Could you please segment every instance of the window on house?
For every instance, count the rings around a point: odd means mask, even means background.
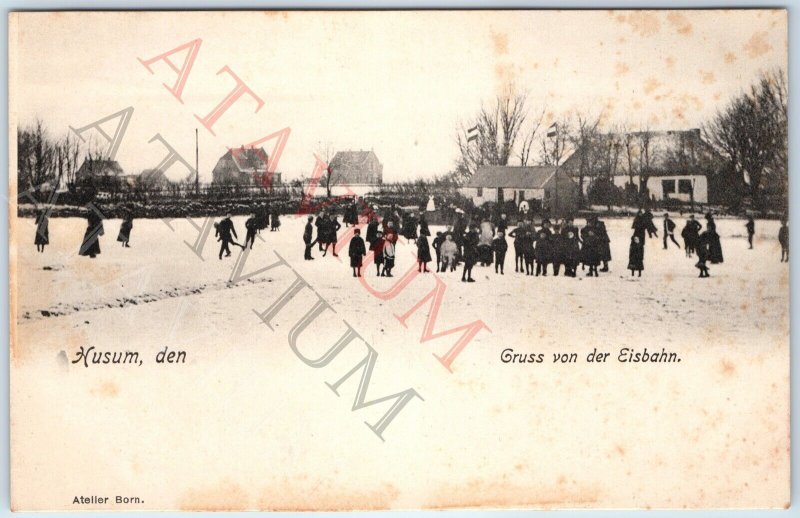
[[[674,194],[675,192],[675,180],[662,180],[662,191],[664,195],[670,194]]]
[[[692,181],[688,179],[682,179],[678,181],[678,192],[682,194],[691,194],[693,189],[692,186]]]
[[[483,197],[483,189],[482,187],[478,187],[477,190],[477,197]]]

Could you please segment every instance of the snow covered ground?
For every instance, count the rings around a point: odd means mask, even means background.
[[[755,249],[748,251],[743,220],[717,220],[726,263],[712,266],[710,279],[698,279],[695,261],[673,246],[663,251],[661,239],[647,240],[643,277],[634,279],[626,269],[631,219],[606,220],[612,247],[611,271],[597,278],[529,277],[515,273],[512,240],[503,276],[476,265],[474,284],[460,283],[460,271],[437,275],[447,285],[433,333],[482,319],[488,329],[476,334],[447,371],[434,356],[446,353],[460,335],[449,334],[421,343],[429,306],[427,302],[403,322],[397,320],[435,288],[434,273],[415,276],[401,289],[390,291],[415,264],[412,245],[399,244],[395,279],[376,278],[372,267],[365,268],[367,288],[351,276],[345,248],[335,257],[303,261],[302,219],[286,216],[279,232],[263,231],[241,274],[276,263],[278,252],[291,267],[278,266],[234,285],[228,282],[238,254],[218,261],[213,229],[200,258],[189,248],[199,233],[187,220],[136,220],[127,250],[115,241],[120,221],[108,220],[97,259],[77,256],[86,220],[51,219],[49,248],[36,254],[32,219],[17,219],[17,322],[12,353],[12,423],[15,443],[34,455],[12,459],[27,489],[44,491],[56,504],[88,488],[113,494],[120,487],[137,487],[148,508],[203,508],[241,500],[246,508],[313,509],[331,504],[343,477],[365,492],[352,495],[352,508],[443,506],[466,502],[478,506],[514,501],[521,506],[670,506],[674,495],[694,505],[745,506],[771,491],[788,474],[789,266],[779,261],[778,221],[757,221]],[[344,330],[345,320],[380,354],[369,390],[370,398],[414,387],[425,400],[412,400],[387,429],[382,443],[363,423],[375,423],[386,410],[383,404],[352,412],[355,381],[344,382],[337,397],[323,382],[335,383],[362,358],[365,350],[350,346],[326,368],[314,369],[301,362],[288,346],[287,331],[317,300],[307,289],[290,302],[267,328],[253,311],[267,310],[296,278],[292,268],[332,307],[303,333],[298,344],[308,357],[326,350]],[[81,345],[104,350],[138,350],[144,366],[82,366],[70,363]],[[676,351],[680,364],[632,364],[615,361],[620,348]],[[542,364],[505,364],[499,358],[505,349],[545,355]],[[156,365],[153,358],[163,348],[187,351],[187,365]],[[187,473],[205,473],[206,487],[184,487],[180,482]],[[594,349],[611,353],[607,364],[586,364],[584,359]],[[554,363],[552,354],[575,352],[580,360],[576,365]],[[149,472],[148,486],[137,486],[137,473]],[[242,241],[244,217],[233,219]],[[676,217],[678,240],[684,219]],[[242,489],[263,486],[259,494]]]

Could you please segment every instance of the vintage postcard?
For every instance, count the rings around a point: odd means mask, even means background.
[[[787,10],[735,10],[507,11],[15,12],[9,18],[11,496],[13,510],[141,510],[636,509],[782,508],[790,506],[788,141]]]

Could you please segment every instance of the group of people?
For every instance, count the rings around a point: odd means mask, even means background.
[[[469,219],[463,211],[457,211],[455,221],[429,241],[431,234],[425,214],[405,213],[392,204],[379,219],[375,210],[370,212],[365,238],[361,238],[361,230],[356,228],[348,250],[354,277],[360,277],[365,255],[372,251],[377,276],[391,277],[395,263],[397,242],[400,236],[416,246],[418,272],[427,273],[435,252],[436,272],[453,272],[463,263],[462,282],[475,282],[472,273],[476,263],[484,266],[495,265],[495,273],[503,275],[508,245],[506,237],[513,238],[516,272],[531,276],[547,276],[550,264],[556,277],[563,268],[565,276],[576,277],[579,264],[589,268],[587,276],[599,276],[599,272],[607,272],[611,256],[609,236],[604,222],[594,215],[588,217],[585,227],[578,229],[571,217],[552,222],[545,217],[537,228],[530,219],[523,220],[509,233],[510,222],[504,213],[492,222],[488,217]],[[690,214],[681,232],[686,257],[696,256],[701,278],[709,277],[709,264],[721,264],[724,260],[720,239],[713,216],[710,212],[705,215],[705,227]],[[214,225],[216,238],[220,242],[219,259],[231,255],[230,245],[252,249],[257,234],[269,226],[270,231],[278,231],[281,225],[279,214],[263,205],[248,217],[245,223],[246,233],[244,244],[237,243],[238,236],[230,214]],[[324,211],[315,216],[308,216],[303,235],[306,260],[313,260],[311,250],[316,243],[324,257],[331,246],[333,256],[338,257],[336,246],[341,225],[336,215]],[[633,220],[628,265],[631,274],[640,276],[644,268],[645,238],[659,237],[652,211],[638,211]],[[99,210],[90,210],[79,254],[93,258],[100,254],[100,236],[104,235],[103,218]],[[49,219],[47,210],[39,209],[36,215],[35,245],[41,254],[49,243]],[[124,212],[117,239],[124,247],[129,249],[133,223],[131,211]],[[663,217],[663,248],[667,249],[670,241],[680,248],[675,238],[676,223],[665,213]],[[778,235],[781,251],[781,262],[789,261],[789,234],[787,221],[783,217]],[[344,211],[343,223],[347,226],[359,224],[359,212],[355,200]],[[749,248],[753,247],[755,221],[749,216],[746,226]]]

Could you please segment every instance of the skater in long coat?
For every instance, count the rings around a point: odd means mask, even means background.
[[[104,234],[104,230],[101,216],[94,210],[90,210],[87,219],[87,228],[84,235],[82,243],[79,250],[79,255],[94,258],[101,253],[99,242],[99,237]]]
[[[474,265],[478,259],[478,238],[477,226],[473,224],[470,229],[464,237],[463,251],[464,259],[464,268],[462,272],[462,282],[475,282],[471,275]]]
[[[350,259],[350,265],[353,269],[353,277],[361,277],[361,272],[360,272],[363,262],[363,258],[366,254],[366,249],[364,241],[360,236],[360,229],[354,229],[354,235],[350,242],[348,252]]]
[[[376,276],[384,276],[384,273],[380,270],[384,262],[384,255],[383,253],[385,242],[382,231],[378,230],[376,236],[370,244],[369,250],[373,252],[373,262],[376,266]]]
[[[575,277],[578,264],[580,263],[580,241],[578,235],[578,229],[569,221],[562,231],[562,251],[563,255],[562,262],[565,267],[565,276]],[[602,253],[602,245],[601,250]]]
[[[610,246],[610,238],[604,221],[599,220],[597,216],[593,216],[595,232],[600,242],[600,256],[603,266],[599,271],[604,272],[609,272],[609,262],[612,260]],[[577,229],[575,233],[577,237],[578,235]]]
[[[638,276],[641,277],[641,273],[644,267],[643,265],[644,257],[644,246],[642,240],[636,235],[632,235],[629,250],[629,256],[628,269],[631,270],[631,274],[633,277],[634,272],[638,272]]]
[[[317,215],[314,224],[317,230],[317,237],[316,242],[318,243],[318,247],[319,251],[323,251],[323,244],[324,246],[323,235],[324,235],[323,228],[325,225],[325,219],[327,215],[324,210]]]
[[[417,239],[417,253],[418,271],[428,273],[427,263],[432,260],[428,240],[426,235],[420,235]]]
[[[712,215],[709,211],[706,215],[707,222],[706,227],[708,246],[708,260],[713,264],[719,264],[724,262],[723,254],[719,235],[716,231],[716,225]]]
[[[121,223],[119,232],[117,237],[117,241],[121,242],[123,247],[130,247],[129,242],[132,229],[133,225],[133,219],[130,212],[126,212],[124,217]]]
[[[353,199],[351,204],[348,205],[345,210],[343,220],[347,228],[350,225],[356,225],[358,222],[358,212],[356,199]]]
[[[520,271],[531,276],[538,270],[535,264],[536,255],[535,244],[537,239],[532,230],[525,228],[520,229],[520,247],[524,264],[524,271],[521,267]]]
[[[635,216],[631,227],[634,231],[634,235],[640,238],[640,241],[644,243],[645,235],[647,231],[647,221],[640,208]]]
[[[598,277],[598,267],[600,263],[600,242],[593,227],[588,226],[583,229],[582,233],[583,247],[581,251],[581,259],[583,264],[589,267],[589,272],[586,276],[591,276]]]
[[[417,220],[413,214],[409,214],[403,221],[402,234],[409,242],[415,241],[418,235],[417,230],[418,225]]]
[[[36,221],[35,219],[36,227],[35,244],[37,248],[37,252],[44,252],[45,245],[49,244],[49,220],[47,211],[43,209],[37,212]]]
[[[279,213],[277,210],[273,209],[270,216],[270,231],[278,231],[281,225]]]

